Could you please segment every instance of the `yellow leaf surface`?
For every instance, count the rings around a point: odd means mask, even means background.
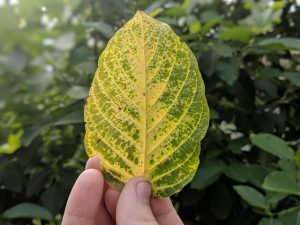
[[[209,121],[209,111],[205,96],[205,87],[195,57],[188,47],[172,30],[168,25],[152,18],[141,11],[137,11],[135,16],[116,32],[101,55],[84,111],[86,125],[85,144],[86,151],[89,157],[97,156],[101,158],[101,168],[108,183],[114,188],[120,190],[129,179],[135,176],[145,176],[152,185],[152,197],[164,197],[169,196],[181,190],[193,177],[199,164],[200,142],[206,133]]]

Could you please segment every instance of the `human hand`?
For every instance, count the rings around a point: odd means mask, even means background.
[[[137,177],[130,179],[123,189],[121,193],[109,187],[105,182],[102,174],[99,168],[100,162],[99,158],[95,157],[88,160],[85,171],[81,173],[73,187],[69,196],[62,222],[62,225],[142,225],[181,225],[183,224],[176,212],[169,198],[161,199],[150,199],[151,187],[149,183],[142,177]]]

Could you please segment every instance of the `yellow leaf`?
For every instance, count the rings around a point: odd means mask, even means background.
[[[169,196],[181,190],[193,177],[199,164],[200,142],[206,132],[209,121],[209,111],[205,96],[204,84],[198,68],[197,61],[189,48],[172,30],[169,25],[154,19],[139,10],[134,17],[130,20],[114,35],[101,55],[98,66],[85,107],[85,120],[86,124],[85,145],[86,151],[89,157],[97,156],[101,157],[101,168],[108,183],[114,188],[120,190],[129,179],[135,176],[144,176],[152,183],[152,197],[164,197]]]

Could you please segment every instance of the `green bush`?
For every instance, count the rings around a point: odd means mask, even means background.
[[[40,1],[32,0],[0,1],[0,153],[0,224],[59,224],[67,197],[76,178],[81,171],[87,158],[84,151],[83,140],[84,135],[83,108],[99,55],[114,32],[139,9],[169,24],[191,48],[196,56],[206,85],[206,92],[211,112],[210,127],[202,146],[201,164],[192,183],[172,198],[181,217],[186,224],[217,225],[257,225],[300,225],[300,38],[300,1],[285,0],[273,1],[264,0],[260,1],[248,0],[227,1],[199,0],[172,1],[160,0],[155,1],[97,0],[48,0]]]

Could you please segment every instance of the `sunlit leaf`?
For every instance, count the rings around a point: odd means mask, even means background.
[[[193,178],[199,163],[200,141],[204,136],[208,126],[209,114],[204,92],[204,86],[195,57],[185,43],[183,43],[167,24],[158,21],[139,11],[135,16],[120,29],[113,37],[100,57],[98,68],[95,75],[85,109],[86,134],[85,139],[85,145],[87,153],[91,157],[95,155],[101,157],[101,166],[107,181],[113,188],[120,189],[133,176],[145,176],[152,185],[152,196],[157,197],[165,197],[179,191]]]
[[[221,39],[225,40],[238,41],[247,43],[251,39],[252,35],[251,31],[249,29],[242,27],[231,27],[233,28],[229,28],[222,33],[221,35]]]
[[[24,132],[22,131],[24,130],[19,130],[18,132],[14,134],[15,133],[10,134],[8,138],[8,142],[2,145],[0,145],[0,154],[11,154],[15,152],[21,145],[21,139]]]

